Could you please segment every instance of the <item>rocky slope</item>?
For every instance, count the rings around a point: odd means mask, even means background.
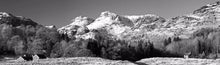
[[[80,32],[82,30],[83,32],[86,28],[87,30],[87,27],[85,27],[94,21],[94,19],[86,17],[80,16],[78,17],[77,17],[71,21],[74,21],[70,24],[66,26],[59,28],[58,31],[59,32],[63,34],[68,34],[69,37],[71,37],[77,33],[78,30],[78,34],[79,32],[80,34],[79,30]]]
[[[215,2],[217,3],[209,4],[204,6],[199,9],[196,10],[192,13],[187,15],[181,16],[180,16],[173,18],[167,22],[166,27],[164,29],[160,29],[161,32],[168,31],[170,33],[172,33],[179,36],[183,38],[188,38],[190,34],[191,34],[196,31],[202,28],[215,28],[219,27],[220,22],[219,24],[220,18],[219,19],[220,12],[219,14],[220,10],[220,6],[219,2]]]
[[[14,26],[26,25],[30,25],[34,26],[39,25],[35,22],[34,22],[30,19],[20,16],[13,16],[12,14],[4,12],[0,12],[0,24],[6,23],[7,24]]]

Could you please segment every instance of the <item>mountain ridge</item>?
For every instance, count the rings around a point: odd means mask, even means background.
[[[220,7],[219,0],[218,2],[206,5],[196,10],[191,13],[184,15],[175,17],[170,19],[166,19],[157,15],[152,14],[138,15],[118,15],[118,14],[107,11],[102,12],[99,17],[95,19],[89,24],[85,26],[79,26],[79,28],[81,27],[83,34],[76,34],[78,29],[68,30],[65,31],[73,32],[68,34],[70,38],[95,39],[95,41],[97,36],[101,36],[102,38],[111,39],[117,39],[130,41],[131,40],[140,40],[145,41],[150,40],[150,42],[153,42],[155,48],[159,49],[163,49],[164,44],[158,44],[169,38],[173,39],[175,38],[186,39],[190,39],[194,37],[196,31],[197,32],[201,30],[201,29],[208,28],[214,29],[215,28],[219,28],[220,22],[220,13],[217,13],[220,11]],[[94,30],[98,31],[98,33],[93,31]],[[76,28],[78,27],[74,27],[72,28]],[[60,31],[62,30],[57,30]]]

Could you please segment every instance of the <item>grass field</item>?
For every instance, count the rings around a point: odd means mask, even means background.
[[[29,61],[23,61],[11,60],[4,62],[0,62],[0,65],[135,65],[135,64],[128,61],[109,60],[100,58],[92,57],[75,57],[73,58],[56,58],[44,59]]]
[[[199,59],[191,58],[187,59],[179,58],[149,58],[143,59],[139,61],[135,62],[124,61],[118,60],[111,60],[105,59],[94,57],[76,57],[72,58],[57,58],[43,59],[31,61],[21,61],[11,60],[3,62],[0,62],[0,65],[220,65],[220,59]]]
[[[148,59],[143,59],[139,61],[136,62],[139,63],[143,63],[149,65],[156,65],[154,64],[159,65],[220,65],[220,59],[215,59],[217,60],[213,59],[201,59],[191,58],[187,59],[181,58],[150,58]]]

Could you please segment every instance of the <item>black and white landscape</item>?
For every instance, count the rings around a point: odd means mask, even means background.
[[[0,64],[3,65],[18,65],[27,64],[40,65],[38,64],[47,65],[88,65],[86,64],[96,65],[153,65],[157,64],[162,65],[173,65],[171,64],[180,65],[216,65],[220,64],[220,56],[219,52],[220,42],[220,1],[218,1],[213,3],[202,6],[191,13],[167,19],[161,16],[153,14],[133,15],[122,15],[109,11],[100,12],[100,15],[96,18],[92,18],[83,16],[79,16],[73,19],[71,23],[67,25],[60,27],[54,26],[56,25],[46,26],[23,16],[17,16],[12,13],[4,12],[0,12]]]

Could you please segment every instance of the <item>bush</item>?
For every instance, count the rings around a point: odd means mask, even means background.
[[[64,57],[91,57],[96,56],[88,49],[75,47],[73,44],[71,45],[65,49],[63,56]]]
[[[75,55],[75,57],[94,57],[95,55],[88,49],[81,49],[77,51]]]
[[[78,50],[79,52],[80,48],[75,47],[73,44],[71,45],[70,45],[66,48],[65,48],[64,52],[63,57],[76,57],[77,55],[76,54]]]

